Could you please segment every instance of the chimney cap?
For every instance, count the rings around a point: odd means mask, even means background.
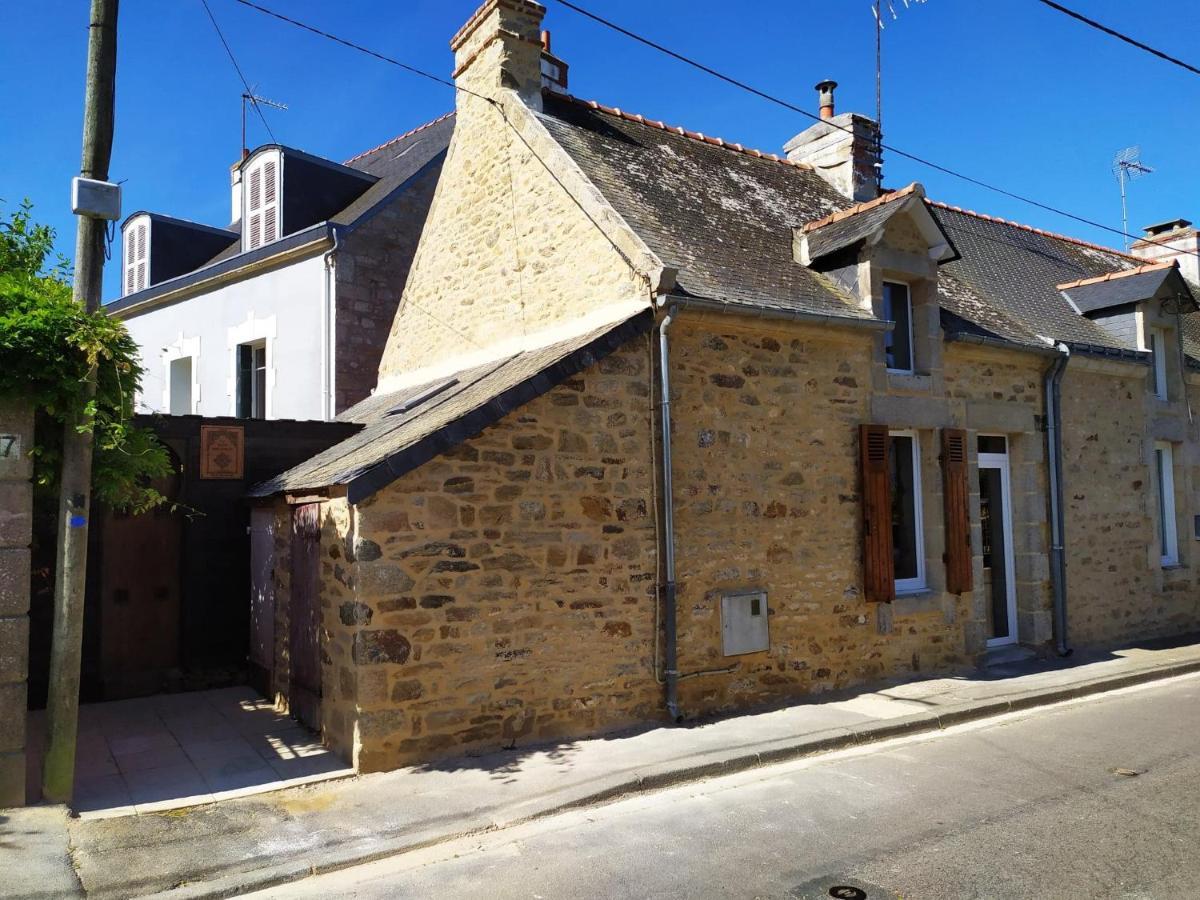
[[[819,82],[815,85],[815,89],[820,92],[831,91],[837,88],[838,84],[836,81],[830,79],[826,79]]]
[[[1189,227],[1192,223],[1188,220],[1182,218],[1178,218],[1144,226],[1143,231],[1147,237],[1155,236],[1182,229]]]

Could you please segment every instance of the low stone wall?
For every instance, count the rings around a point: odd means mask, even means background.
[[[25,737],[29,631],[30,546],[32,534],[32,506],[31,461],[27,455],[33,440],[33,408],[9,402],[0,402],[0,808],[23,805],[25,801]]]

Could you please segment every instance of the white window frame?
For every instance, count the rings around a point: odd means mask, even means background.
[[[139,215],[127,222],[122,237],[124,256],[122,275],[123,296],[128,296],[149,287],[150,247],[151,230],[152,224],[148,216]]]
[[[1158,493],[1157,502],[1159,517],[1160,561],[1162,566],[1174,566],[1180,564],[1173,467],[1173,447],[1169,442],[1157,441],[1154,444],[1154,482]]]
[[[923,506],[923,484],[921,478],[921,461],[922,449],[919,434],[916,430],[899,430],[889,429],[889,455],[893,449],[890,441],[891,437],[909,437],[912,443],[912,471],[914,490],[914,502],[913,506],[917,567],[917,577],[904,579],[895,578],[895,591],[897,595],[921,593],[928,590],[926,566]]]
[[[238,345],[263,342],[266,349],[266,389],[264,409],[266,419],[274,418],[274,391],[276,380],[276,367],[275,342],[277,335],[277,318],[274,314],[263,318],[256,318],[253,310],[249,310],[245,322],[227,329],[228,374],[227,378],[228,416],[237,417],[237,407]]]
[[[277,240],[281,235],[282,154],[276,149],[262,151],[251,159],[243,172],[242,187],[242,251],[256,249]]]
[[[165,413],[169,413],[171,408],[171,362],[184,357],[192,357],[191,383],[191,414],[200,414],[201,395],[199,366],[200,362],[201,336],[185,337],[181,331],[176,340],[162,351],[163,372],[164,372],[161,409]]]
[[[904,288],[904,292],[908,306],[907,325],[908,348],[909,354],[909,368],[893,368],[886,365],[886,348],[885,351],[885,366],[889,373],[908,375],[916,374],[916,350],[914,340],[914,325],[913,321],[914,307],[912,296],[912,288],[910,284],[892,279],[884,279],[883,284],[885,293],[889,284]]]
[[[1153,392],[1160,401],[1167,401],[1169,397],[1167,374],[1167,329],[1160,327],[1149,327],[1148,332],[1148,348],[1152,355]]]

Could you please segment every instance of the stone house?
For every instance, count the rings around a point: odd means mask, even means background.
[[[529,0],[488,0],[454,37],[457,125],[370,398],[342,413],[362,431],[254,490],[276,529],[264,568],[274,572],[275,694],[363,771],[773,703],[886,677],[961,670],[1016,651],[1036,653],[1193,630],[1200,620],[1192,523],[1197,507],[1197,436],[1188,394],[1200,378],[1200,337],[1191,286],[1156,235],[1129,254],[935,202],[918,185],[879,191],[872,120],[834,111],[833,83],[821,84],[822,119],[772,155],[569,96],[564,66],[539,34],[544,8]],[[1196,234],[1179,225],[1169,236],[1181,253]]]
[[[133,212],[122,225],[122,297],[106,305],[109,314],[122,319],[138,344],[146,371],[138,406],[142,412],[276,419],[326,420],[368,396],[438,178],[455,120],[451,113],[339,164],[289,147],[267,144],[247,153],[231,169],[231,225],[217,228],[147,211]]]

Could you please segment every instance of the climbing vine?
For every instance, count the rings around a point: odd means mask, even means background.
[[[122,323],[100,312],[89,313],[72,299],[67,261],[61,257],[50,263],[55,235],[50,227],[34,223],[28,200],[10,214],[0,208],[0,396],[32,402],[39,418],[33,457],[36,484],[51,487],[57,484],[61,461],[62,429],[82,404],[84,381],[93,368],[97,375],[97,394],[83,411],[94,426],[93,497],[115,508],[133,512],[145,511],[165,501],[150,483],[171,473],[169,454],[150,430],[132,425],[133,404],[143,371],[138,361],[137,346]]]

